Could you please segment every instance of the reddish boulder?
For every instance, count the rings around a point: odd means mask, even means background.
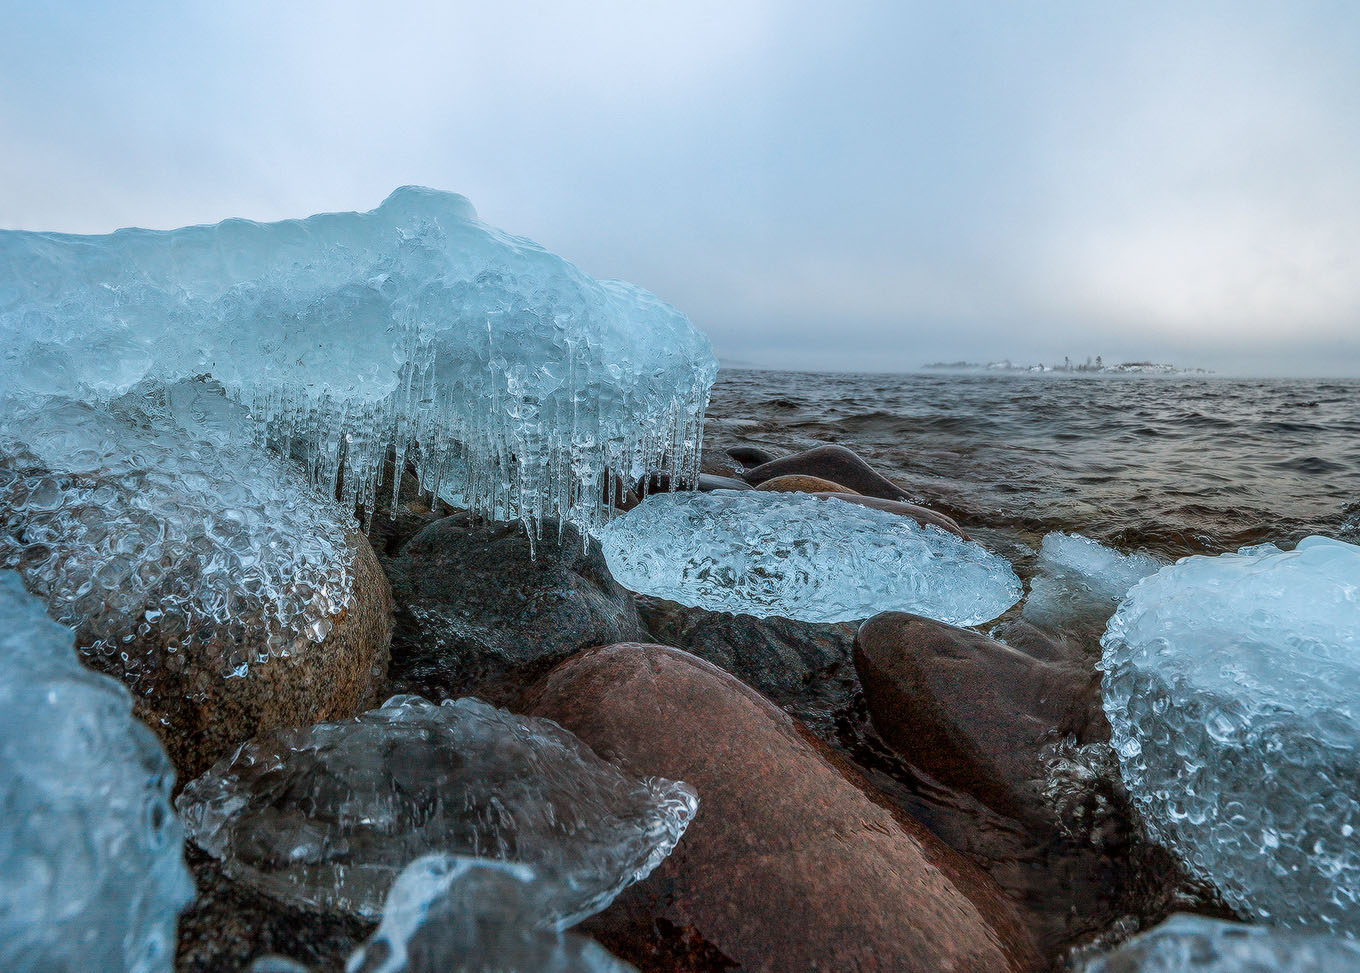
[[[850,490],[838,483],[815,476],[800,474],[788,474],[763,481],[756,489],[768,492],[795,492],[816,494],[820,493],[853,495],[857,495],[855,491]]]
[[[700,811],[675,851],[655,872],[582,927],[623,957],[652,970],[739,967],[754,970],[1004,971],[1037,969],[1041,961],[1013,905],[986,875],[906,815],[769,701],[727,673],[687,652],[655,645],[619,644],[585,651],[563,663],[527,694],[523,711],[555,720],[632,773],[686,780],[700,792]]]

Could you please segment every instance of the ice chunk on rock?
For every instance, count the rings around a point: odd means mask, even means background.
[[[611,522],[600,535],[611,574],[630,590],[709,610],[765,616],[776,615],[807,622],[833,622],[862,619],[889,610],[905,611],[957,625],[975,625],[995,618],[1020,599],[1021,585],[1009,563],[972,542],[903,517],[856,504],[795,493],[721,491],[655,494],[628,514]]]
[[[489,973],[493,971],[533,971],[537,973],[630,973],[633,969],[587,938],[557,931],[552,917],[561,910],[553,903],[565,891],[550,880],[540,879],[529,866],[460,856],[432,855],[415,860],[399,874],[384,905],[381,925],[372,937],[348,959],[347,973]]]
[[[1276,970],[1292,973],[1360,973],[1360,943],[1329,934],[1279,930],[1180,913],[1148,932],[1135,937],[1117,950],[1086,962],[1081,973],[1269,973]]]
[[[127,229],[100,237],[0,230],[0,416],[16,403],[52,394],[99,404],[147,380],[167,385],[207,373],[249,409],[254,437],[301,451],[316,482],[369,502],[388,449],[395,447],[398,469],[411,457],[423,485],[489,514],[499,507],[530,523],[548,515],[577,524],[596,522],[605,469],[631,481],[657,468],[696,477],[702,420],[716,365],[708,341],[676,310],[628,283],[594,280],[555,254],[481,223],[466,198],[452,194],[405,186],[369,213],[333,213],[269,224],[239,220],[167,231]]]
[[[193,887],[182,857],[182,829],[168,802],[174,774],[162,748],[148,729],[130,716],[131,697],[120,683],[82,667],[72,648],[72,633],[49,619],[40,600],[26,593],[17,574],[0,570],[0,760],[0,800],[5,812],[0,834],[0,969],[14,973],[61,970],[170,971],[173,962],[177,914],[193,897]]]
[[[1044,536],[1035,574],[1021,616],[1030,623],[1050,631],[1081,629],[1094,625],[1103,626],[1127,592],[1143,578],[1159,570],[1164,563],[1146,554],[1125,555],[1081,535],[1054,532]]]
[[[1103,639],[1104,703],[1124,781],[1152,836],[1178,853],[1194,873],[1217,886],[1232,905],[1280,927],[1324,927],[1360,933],[1360,705],[1360,546],[1313,536],[1288,553],[1267,544],[1216,557],[1189,557],[1139,583],[1120,606]]]
[[[397,874],[410,860],[435,851],[529,864],[566,890],[554,906],[563,925],[601,909],[625,887],[648,874],[673,848],[697,809],[697,796],[687,785],[657,778],[628,778],[555,723],[508,713],[471,697],[436,705],[415,696],[399,696],[351,720],[262,735],[188,785],[178,800],[190,838],[222,861],[226,872],[280,898],[374,918]]]

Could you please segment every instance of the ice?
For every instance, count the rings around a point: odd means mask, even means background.
[[[130,715],[131,698],[120,683],[82,667],[73,651],[71,631],[49,620],[40,600],[27,593],[15,572],[0,571],[0,768],[0,800],[5,811],[0,844],[0,969],[13,973],[66,970],[168,972],[173,962],[177,914],[194,896],[182,853],[183,830],[168,801],[174,773],[156,737]]]
[[[1050,631],[1072,630],[1093,625],[1103,626],[1127,592],[1143,578],[1159,570],[1164,563],[1146,554],[1125,555],[1081,535],[1052,532],[1043,538],[1037,565],[1038,572],[1031,581],[1030,591],[1022,611],[1022,617],[1030,623]]]
[[[618,960],[590,939],[557,931],[552,916],[559,911],[552,902],[564,892],[551,881],[542,879],[528,866],[467,857],[435,854],[416,859],[399,874],[384,905],[381,925],[372,937],[348,959],[347,973],[489,973],[493,971],[520,971],[536,973],[630,973],[634,968]]]
[[[628,514],[611,522],[600,534],[604,552],[613,577],[633,591],[711,610],[819,622],[859,620],[887,610],[907,611],[957,625],[976,625],[994,618],[1018,601],[1022,586],[1008,562],[971,542],[907,518],[863,506],[804,494],[723,491],[655,494]]]
[[[1309,537],[1288,553],[1268,544],[1216,557],[1189,557],[1139,583],[1120,606],[1103,639],[1104,703],[1124,780],[1153,837],[1179,853],[1193,872],[1214,884],[1240,911],[1282,927],[1316,927],[1360,933],[1360,749],[1360,547],[1323,537]]]
[[[574,736],[548,720],[513,715],[471,697],[436,705],[416,696],[395,696],[381,707],[347,721],[271,733],[256,738],[187,786],[177,802],[191,839],[223,862],[226,872],[282,899],[374,917],[399,871],[414,858],[436,851],[529,864],[567,891],[553,906],[562,925],[601,909],[626,886],[648,874],[673,848],[697,809],[697,797],[687,785],[658,778],[632,779],[598,757]]]
[[[412,459],[422,486],[488,514],[500,508],[534,526],[547,516],[582,526],[597,522],[605,470],[633,481],[652,469],[696,477],[702,420],[716,365],[708,341],[684,316],[649,293],[624,282],[595,280],[540,246],[483,224],[463,196],[405,186],[369,213],[333,213],[269,224],[238,220],[166,231],[129,229],[102,236],[0,231],[0,414],[47,396],[99,406],[146,381],[165,386],[207,374],[248,410],[250,435],[303,458],[313,481],[371,509],[383,461],[394,448],[398,469]],[[24,441],[24,423],[7,422],[9,435]]]
[[[1118,949],[1088,962],[1081,968],[1082,973],[1273,973],[1278,970],[1293,973],[1355,973],[1360,970],[1360,943],[1323,933],[1278,930],[1187,914],[1177,914],[1147,933],[1135,937]]]

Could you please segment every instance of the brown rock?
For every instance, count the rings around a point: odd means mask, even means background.
[[[746,472],[743,477],[753,485],[757,486],[773,478],[793,474],[818,477],[842,485],[852,491],[863,495],[891,500],[907,500],[908,496],[902,489],[882,476],[852,450],[839,445],[826,445],[768,462]]]
[[[775,454],[764,448],[748,444],[730,447],[725,450],[726,455],[734,461],[741,467],[749,470],[773,461],[777,458]]]
[[[755,489],[772,492],[795,492],[815,494],[819,493],[857,495],[856,491],[851,490],[838,483],[815,476],[800,474],[788,474],[771,478],[760,483]]]
[[[818,492],[814,495],[824,498],[832,498],[911,518],[924,526],[934,526],[965,539],[970,539],[956,521],[946,515],[915,504],[899,501],[887,500],[850,493],[828,492]],[[757,489],[765,489],[763,485]]]
[[[1050,815],[1040,793],[1043,771],[1040,749],[1045,742],[1074,734],[1081,744],[1109,734],[1099,707],[1099,677],[1089,666],[1043,661],[981,634],[902,612],[886,612],[865,621],[856,636],[854,655],[872,722],[886,741],[911,762],[943,782],[970,793],[1000,812],[1026,821],[1043,820]]]
[[[1007,971],[1038,968],[1035,949],[1013,906],[986,876],[903,813],[769,701],[719,668],[679,650],[654,645],[622,644],[588,650],[560,665],[526,696],[527,712],[561,722],[601,754],[639,775],[655,774],[688,781],[700,792],[700,811],[676,850],[647,880],[625,891],[612,907],[582,926],[618,954],[650,968],[686,968],[673,956],[702,957],[705,969],[736,965],[753,970]]]

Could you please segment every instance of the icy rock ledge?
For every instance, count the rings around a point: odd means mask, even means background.
[[[511,714],[469,697],[437,705],[415,696],[399,696],[352,720],[261,735],[186,787],[177,801],[192,841],[222,861],[227,873],[282,899],[374,918],[401,868],[422,854],[444,852],[526,864],[563,891],[551,902],[554,922],[563,927],[606,906],[625,886],[646,876],[673,848],[697,810],[698,798],[687,785],[657,778],[629,779],[554,722]]]
[[[955,625],[976,625],[997,617],[1020,598],[1022,587],[1009,563],[972,542],[903,517],[860,505],[795,493],[721,491],[657,494],[605,527],[599,536],[613,577],[630,590],[710,610],[822,623],[863,619],[890,610],[910,612]]]
[[[1102,641],[1104,702],[1123,779],[1152,836],[1178,853],[1194,873],[1217,886],[1232,905],[1276,926],[1325,928],[1355,934],[1360,928],[1360,714],[1360,546],[1312,536],[1287,553],[1268,544],[1216,557],[1189,557],[1140,582],[1119,607]]]
[[[1272,929],[1187,914],[1175,915],[1147,933],[1136,936],[1117,950],[1084,963],[1080,973],[1269,973],[1276,970],[1292,973],[1360,973],[1360,943],[1333,935]]]
[[[194,895],[182,852],[183,831],[168,802],[174,774],[162,748],[148,729],[130,716],[131,700],[123,686],[82,666],[73,651],[71,632],[48,619],[42,601],[26,593],[16,573],[0,570],[0,772],[0,803],[5,809],[0,844],[0,969],[14,973],[77,970],[150,973],[172,969],[177,915]]]

